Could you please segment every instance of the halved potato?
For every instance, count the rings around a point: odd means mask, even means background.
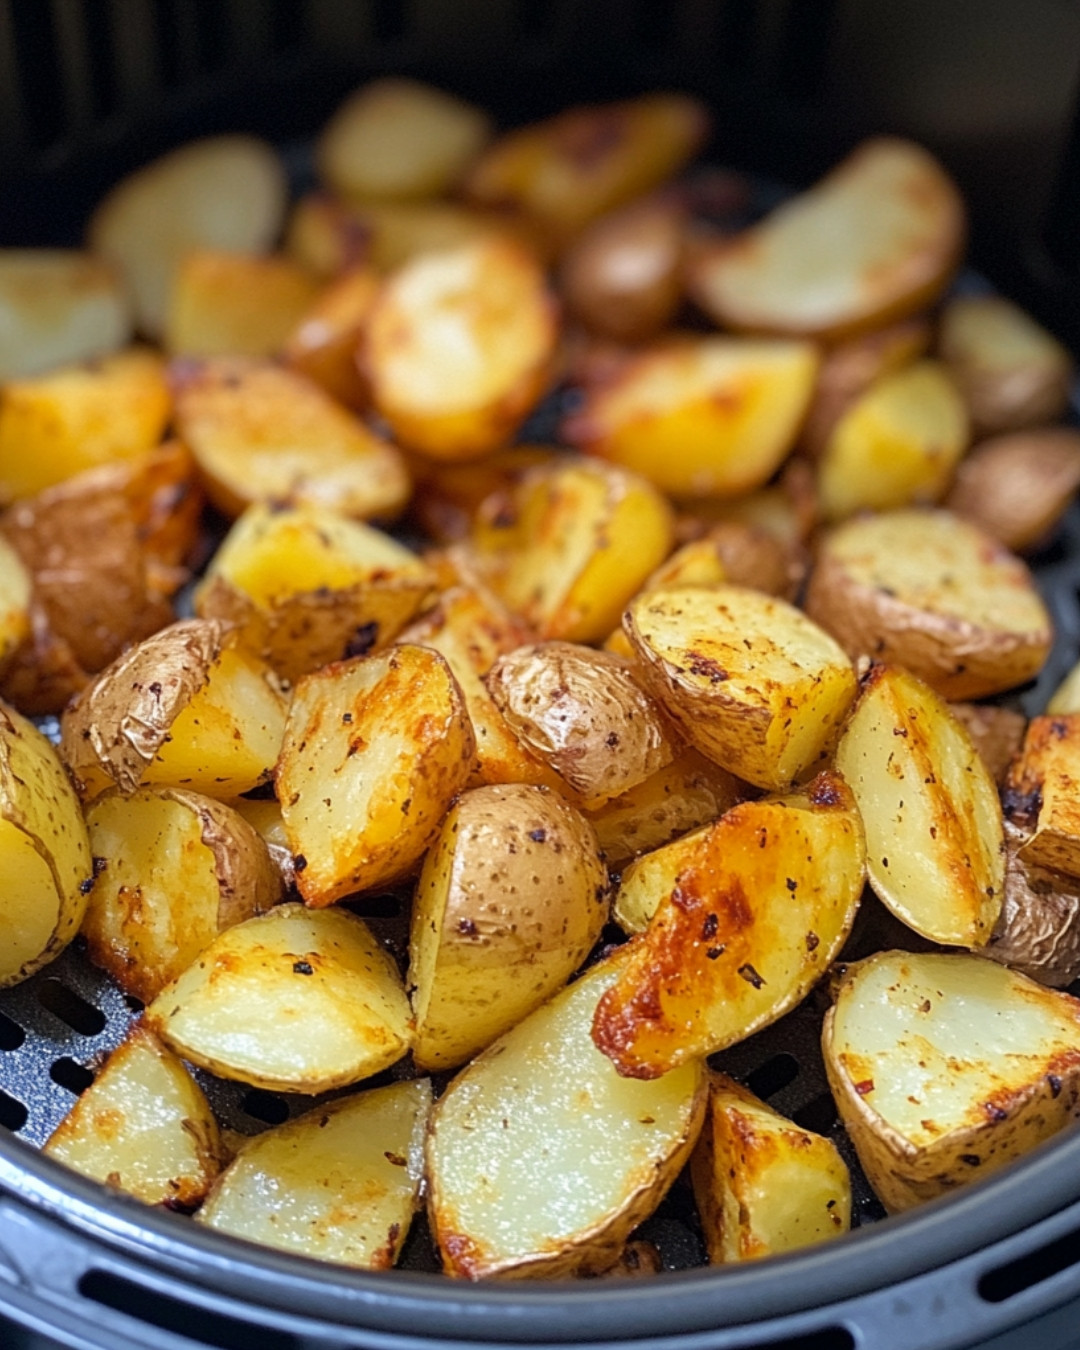
[[[531,470],[510,491],[493,493],[482,505],[469,544],[482,574],[506,605],[544,638],[581,642],[600,641],[613,629],[627,602],[671,549],[673,512],[667,502],[643,477],[594,461],[571,461]]]
[[[226,135],[191,142],[134,172],[110,190],[93,215],[88,230],[89,247],[112,262],[124,277],[139,329],[152,337],[161,337],[175,274],[181,259],[192,249],[207,248],[254,255],[265,251],[278,235],[286,206],[287,186],[283,167],[275,151],[262,141],[243,135]]]
[[[442,1070],[460,1065],[519,1022],[565,984],[598,940],[608,913],[607,875],[593,830],[583,816],[556,794],[539,787],[520,784],[484,787],[465,793],[445,818],[438,838],[425,860],[412,911],[409,978],[417,1025],[414,1060],[421,1069]]]
[[[162,991],[146,1010],[145,1024],[188,1061],[222,1076],[267,1089],[314,1095],[356,1082],[392,1065],[409,1050],[412,1040],[411,1014],[396,966],[362,921],[341,909],[313,912],[293,902],[279,906],[221,933],[191,967]]]
[[[697,1059],[648,1084],[620,1077],[590,1041],[589,1026],[598,997],[617,977],[622,964],[617,955],[595,967],[487,1049],[454,1080],[433,1111],[427,1149],[429,1221],[447,1274],[458,1277],[547,1278],[601,1272],[618,1262],[626,1237],[660,1202],[692,1150],[703,1120],[706,1091],[705,1067]]]
[[[831,740],[856,693],[855,671],[836,641],[788,602],[745,588],[724,586],[709,590],[684,587],[645,594],[631,604],[623,623],[638,659],[641,681],[699,751],[736,775],[760,787],[783,790],[814,764]]]
[[[360,373],[357,357],[368,318],[378,292],[380,282],[377,273],[369,266],[359,265],[348,270],[320,292],[300,316],[285,341],[281,355],[285,365],[314,382],[339,402],[355,410],[363,410],[370,401],[370,391]]]
[[[839,1112],[872,1187],[889,1212],[904,1210],[987,1175],[1026,1153],[1080,1113],[1080,1002],[981,957],[963,954],[913,954],[895,951],[882,953],[847,968],[822,1030],[825,1065]]]
[[[851,928],[864,884],[866,856],[862,825],[851,792],[839,777],[824,772],[803,793],[735,806],[715,826],[692,835],[689,851],[676,843],[662,851],[665,865],[648,869],[660,897],[647,931],[630,943],[618,978],[600,998],[593,1021],[592,1038],[623,1076],[650,1079],[744,1039],[797,1005],[833,962]]]
[[[1052,423],[1063,415],[1067,407],[1074,366],[1068,351],[1019,307],[998,295],[957,296],[944,307],[939,333],[939,353],[948,364],[966,400],[976,433],[983,435]]]
[[[699,255],[690,282],[695,300],[718,322],[733,329],[840,339],[918,312],[934,301],[946,286],[961,257],[966,234],[964,206],[957,189],[934,158],[918,145],[892,137],[865,141],[813,188],[777,208],[761,223]]]
[[[258,502],[321,506],[355,518],[392,517],[400,511],[408,497],[409,479],[401,454],[305,377],[271,363],[239,358],[218,358],[173,366],[177,431],[195,456],[212,502],[227,515],[238,516],[247,505]]]
[[[947,512],[910,509],[851,520],[829,532],[820,544],[806,599],[806,612],[835,637],[851,657],[869,656],[884,663],[904,665],[949,700],[966,700],[1001,692],[1034,677],[1040,670],[1053,642],[1052,622],[1025,565],[975,526]]]
[[[148,1003],[164,986],[183,972],[220,931],[270,908],[282,897],[282,879],[258,833],[229,806],[199,794],[172,787],[144,787],[125,797],[115,789],[97,798],[86,811],[94,863],[94,883],[82,928],[90,960],[110,973],[126,992]]]
[[[1002,963],[1043,984],[1053,987],[1066,987],[1080,976],[1080,879],[1025,861],[1019,854],[1027,835],[1008,820],[1005,827],[1007,850],[1004,901],[997,925],[987,944],[979,953]]]
[[[1000,914],[1004,890],[1005,856],[1001,809],[996,785],[963,726],[951,715],[948,707],[926,684],[899,667],[873,666],[836,751],[836,766],[853,791],[866,830],[868,875],[874,890],[896,917],[922,935],[945,945],[980,946],[987,942]]]
[[[512,242],[491,238],[416,258],[393,275],[376,298],[365,327],[360,369],[370,385],[373,404],[402,445],[440,461],[474,458],[506,444],[544,392],[551,379],[557,332],[554,302],[536,258]]]
[[[821,508],[827,519],[842,519],[864,509],[884,510],[939,501],[945,494],[970,436],[964,404],[944,365],[927,359],[880,378],[840,416],[823,446],[818,469],[818,485]]]
[[[432,86],[405,78],[383,78],[364,85],[345,100],[320,135],[316,148],[319,173],[334,191],[346,198],[398,201],[439,197],[452,190],[491,135],[491,121],[484,112]]]
[[[1010,765],[1020,749],[1028,719],[1015,710],[992,704],[949,703],[949,712],[964,727],[992,778],[999,787],[1003,785]]]
[[[318,282],[295,261],[280,255],[255,257],[209,249],[198,249],[187,253],[179,263],[168,307],[163,338],[165,348],[174,356],[233,356],[269,357],[277,353],[318,292]]]
[[[820,1243],[848,1231],[851,1213],[851,1182],[848,1170],[833,1141],[796,1126],[727,1075],[710,1073],[709,1115],[691,1162],[694,1193],[704,1232],[710,1263],[721,1264],[758,1259]]]
[[[145,1026],[137,1023],[101,1069],[45,1144],[41,1152],[90,1177],[148,1204],[192,1209],[203,1199],[224,1162],[224,1151],[218,1128],[207,1099],[178,1057],[160,1043]]]
[[[138,457],[161,441],[172,403],[161,357],[147,349],[133,348],[97,360],[6,383],[0,401],[0,501],[24,497],[59,483],[80,472],[108,462]]]
[[[293,697],[275,777],[287,836],[294,853],[298,890],[311,907],[326,906],[351,893],[402,878],[416,865],[437,835],[443,815],[467,781],[473,766],[475,742],[461,691],[443,657],[429,648],[400,644],[381,654],[334,664],[300,680]]]
[[[74,937],[82,921],[92,880],[91,852],[83,815],[65,770],[51,743],[28,721],[6,705],[0,704],[0,955],[0,988],[20,981],[54,958]]]
[[[269,779],[280,748],[285,722],[285,700],[271,670],[239,646],[235,632],[219,621],[194,619],[175,623],[135,646],[106,669],[66,708],[61,725],[61,752],[85,800],[114,785],[128,796],[141,784],[159,784],[191,789],[224,800],[251,790]]]
[[[612,381],[586,391],[584,405],[564,422],[563,437],[586,451],[636,471],[667,492],[684,497],[735,497],[765,485],[791,449],[813,390],[818,361],[816,348],[807,342],[755,340],[710,336],[670,340],[626,363]]]
[[[1018,851],[1024,861],[1066,872],[1069,876],[1080,877],[1080,794],[1076,791],[1080,777],[1080,714],[1061,713],[1033,718],[1029,723],[1021,751],[1010,768],[1003,793],[1006,816],[1028,835]]]
[[[212,560],[194,599],[197,614],[236,625],[243,642],[285,678],[292,681],[332,661],[386,646],[409,621],[434,589],[434,576],[420,558],[384,533],[315,505],[280,509],[257,502],[236,521]]]
[[[0,381],[44,374],[52,369],[106,355],[124,346],[132,337],[131,312],[117,272],[110,264],[85,252],[63,249],[0,249]]]

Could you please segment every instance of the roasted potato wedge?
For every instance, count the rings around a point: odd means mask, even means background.
[[[412,1040],[411,1014],[396,966],[362,921],[341,909],[313,913],[298,903],[284,904],[222,932],[184,974],[167,986],[146,1009],[145,1024],[188,1061],[222,1076],[267,1089],[314,1095],[348,1085],[388,1068],[409,1050]]]
[[[155,339],[162,335],[177,267],[189,250],[204,248],[249,254],[263,253],[277,238],[285,212],[287,188],[283,166],[271,146],[249,136],[227,135],[191,142],[134,172],[110,190],[93,215],[88,232],[89,247],[110,261],[123,276],[139,329]]]
[[[196,1217],[199,1223],[247,1240],[322,1260],[369,1269],[388,1269],[396,1263],[418,1205],[423,1172],[424,1134],[432,1103],[429,1080],[413,1080],[355,1094],[322,1106],[247,1141],[219,1179]]]
[[[1010,765],[1019,751],[1024,737],[1027,720],[1022,714],[1011,709],[991,704],[949,703],[949,713],[964,727],[992,778],[999,787],[1003,785]]]
[[[168,307],[163,340],[165,348],[174,356],[206,357],[217,356],[271,357],[280,350],[318,292],[318,282],[292,259],[282,256],[253,257],[233,252],[199,249],[186,254],[179,264]]]
[[[704,310],[720,324],[737,330],[842,339],[918,312],[941,295],[960,259],[965,241],[965,212],[959,192],[935,159],[918,145],[892,137],[866,140],[812,189],[777,208],[761,223],[699,254],[690,278],[691,293]]]
[[[102,357],[125,346],[133,336],[130,309],[116,270],[108,263],[83,251],[60,249],[4,249],[0,251],[0,380],[6,381],[44,374],[55,368]]]
[[[617,980],[601,995],[591,1030],[596,1045],[624,1076],[651,1079],[750,1036],[794,1007],[830,967],[851,928],[865,881],[866,853],[862,827],[851,792],[837,775],[825,773],[816,778],[805,793],[733,807],[714,827],[693,834],[689,851],[676,842],[663,850],[665,866],[649,868],[647,858],[636,863],[658,886],[659,900],[647,931],[631,943]]]
[[[987,945],[979,952],[1041,983],[1053,987],[1066,987],[1080,976],[1080,879],[1025,861],[1019,854],[1027,835],[1017,827],[1006,821],[1007,858],[1003,907],[997,924]]]
[[[830,520],[842,519],[866,509],[886,510],[917,504],[934,504],[944,496],[969,439],[968,418],[961,398],[943,364],[925,359],[879,379],[839,417],[822,450],[818,470],[819,499],[822,512]]]
[[[618,1262],[626,1237],[659,1203],[691,1152],[703,1120],[706,1090],[705,1068],[697,1059],[650,1083],[621,1078],[590,1041],[589,1026],[598,997],[617,977],[622,965],[617,956],[597,966],[493,1044],[453,1081],[433,1111],[427,1147],[429,1221],[447,1274],[458,1277],[546,1278],[602,1272]]]
[[[938,346],[941,357],[948,364],[966,400],[975,430],[981,436],[1051,423],[1065,414],[1074,367],[1068,351],[1019,307],[998,295],[957,296],[944,307],[939,332]]]
[[[407,263],[386,282],[367,317],[360,368],[370,387],[373,404],[402,445],[435,460],[473,459],[506,444],[544,392],[552,377],[557,330],[554,303],[537,260],[527,250],[507,241],[489,237]]]
[[[951,715],[948,707],[928,686],[900,667],[875,666],[870,670],[836,752],[836,766],[852,789],[866,830],[868,876],[876,894],[899,919],[920,934],[944,945],[981,946],[988,941],[1000,914],[1004,890],[1005,853],[1001,809],[996,785],[963,726]]]
[[[357,358],[366,324],[379,288],[379,277],[372,268],[360,265],[347,271],[322,290],[300,316],[295,326],[287,336],[281,354],[286,366],[317,384],[337,401],[354,410],[364,410],[370,401],[370,391],[360,373]]]
[[[565,984],[598,940],[608,913],[607,875],[593,830],[583,816],[556,794],[539,787],[520,784],[484,787],[465,793],[450,811],[426,859],[414,900],[411,925],[409,981],[416,1018],[415,1063],[422,1069],[440,1070],[460,1065],[519,1022]]]
[[[631,605],[623,622],[638,660],[641,681],[697,749],[734,774],[758,786],[782,791],[810,768],[827,747],[857,690],[855,671],[839,646],[826,632],[785,601],[744,588],[725,586],[707,590],[686,587],[644,594]]]
[[[1061,713],[1033,718],[1028,725],[1021,752],[1010,768],[1002,795],[1007,817],[1027,835],[1018,852],[1022,860],[1080,877],[1080,794],[1076,791],[1080,777],[1080,714]]]
[[[21,981],[54,958],[76,935],[85,913],[92,877],[91,847],[80,807],[62,763],[50,743],[29,721],[0,703],[0,988]]]
[[[825,1065],[840,1114],[867,1177],[887,1211],[901,1211],[983,1177],[1018,1158],[1063,1127],[1080,1112],[1080,1002],[981,957],[963,954],[913,954],[898,951],[881,953],[846,969],[823,1029]]]
[[[239,646],[235,632],[219,621],[194,619],[175,623],[135,646],[100,674],[65,710],[61,728],[61,752],[85,800],[114,785],[128,796],[142,783],[188,788],[226,801],[269,780],[280,747],[285,724],[285,699],[269,668]]]
[[[758,1259],[820,1243],[850,1230],[851,1182],[848,1170],[833,1141],[796,1126],[728,1076],[710,1073],[709,1114],[690,1164],[695,1196],[711,1265]]]
[[[134,459],[160,442],[172,405],[161,357],[146,349],[133,348],[93,361],[6,383],[0,403],[0,501],[29,496],[85,470],[116,460]]]
[[[959,516],[968,519],[1013,551],[1023,552],[1043,542],[1055,528],[1080,486],[1080,432],[1065,428],[1047,428],[1002,435],[984,442],[960,463],[945,505]]]
[[[330,662],[385,646],[413,617],[434,589],[432,572],[415,554],[380,531],[321,507],[276,508],[255,503],[235,523],[210,564],[195,597],[196,612],[203,617],[224,620],[236,626],[244,643],[290,682]]]
[[[1042,667],[1053,641],[1051,620],[1026,567],[981,530],[948,512],[911,509],[851,520],[831,531],[820,544],[806,599],[806,613],[831,634],[853,658],[864,656],[905,666],[948,700],[969,700],[1001,692],[1034,677]]]
[[[791,449],[813,390],[818,360],[815,346],[805,342],[752,340],[710,336],[670,340],[628,362],[609,383],[587,390],[583,406],[563,423],[563,436],[581,449],[641,474],[663,490],[680,497],[736,497],[766,484]]]
[[[47,1155],[86,1175],[149,1204],[192,1209],[203,1199],[223,1164],[224,1152],[218,1127],[206,1097],[178,1057],[162,1045],[146,1027],[136,1023],[121,1046],[114,1051],[41,1150]]]
[[[429,648],[400,644],[384,653],[330,665],[300,681],[293,696],[275,779],[286,832],[294,854],[298,889],[309,906],[325,906],[352,893],[406,877],[437,836],[443,815],[458,792],[464,788],[474,764],[475,740],[461,691],[443,657]]]
[[[90,960],[107,971],[125,991],[147,1003],[187,968],[220,931],[270,908],[282,897],[282,878],[259,834],[228,805],[196,793],[172,787],[143,787],[126,797],[115,789],[96,798],[86,815],[94,864],[94,883],[82,928]]]

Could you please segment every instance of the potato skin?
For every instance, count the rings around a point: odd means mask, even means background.
[[[1000,787],[1004,784],[1010,764],[1020,749],[1026,726],[1026,719],[1022,714],[1011,709],[991,704],[949,703],[949,712],[963,726],[995,782]]]
[[[1080,880],[1024,860],[1019,852],[1025,838],[1025,833],[1006,821],[1007,856],[1003,907],[997,926],[982,954],[1050,987],[1065,988],[1080,975]]]

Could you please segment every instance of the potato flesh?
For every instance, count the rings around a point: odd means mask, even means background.
[[[357,365],[356,358],[367,319],[379,288],[379,277],[371,267],[356,264],[322,290],[300,317],[284,344],[281,357],[287,366],[312,380],[338,401],[353,409],[362,410],[369,401],[369,391]]]
[[[342,910],[312,913],[299,904],[284,904],[221,933],[193,965],[165,989],[146,1010],[146,1024],[182,1057],[219,1075],[268,1089],[314,1094],[351,1084],[387,1068],[407,1052],[412,1041],[411,1014],[395,965],[362,922]]]
[[[275,256],[251,258],[238,254],[200,250],[188,254],[180,264],[170,302],[164,337],[165,348],[174,356],[204,357],[220,355],[270,357],[277,353],[316,295],[318,285],[300,266],[289,259]]]
[[[415,1080],[357,1094],[316,1109],[249,1140],[222,1175],[198,1215],[199,1223],[250,1241],[319,1259],[367,1269],[386,1269],[393,1266],[408,1233],[422,1182],[424,1134],[432,1100],[429,1081]]]
[[[0,667],[7,663],[8,659],[28,634],[30,629],[31,578],[19,555],[4,536],[0,535]]]
[[[3,936],[4,957],[0,967],[0,986],[14,982],[30,972],[39,957],[46,951],[57,928],[61,912],[61,901],[48,862],[40,855],[32,839],[7,820],[0,822],[0,932]]]
[[[527,1277],[601,1271],[618,1260],[623,1239],[660,1201],[697,1136],[704,1106],[704,1067],[695,1060],[650,1083],[621,1078],[593,1045],[588,1030],[597,997],[615,978],[619,967],[609,962],[595,968],[500,1039],[458,1076],[436,1106],[428,1139],[429,1214],[446,1273],[476,1279],[486,1276]]]
[[[1028,725],[1021,752],[1010,768],[1002,796],[1010,819],[1025,832],[1025,837],[1019,847],[1020,859],[1037,865],[1061,870],[1071,876],[1080,877],[1080,803],[1077,799],[1076,786],[1080,756],[1080,715],[1066,713],[1034,718]]]

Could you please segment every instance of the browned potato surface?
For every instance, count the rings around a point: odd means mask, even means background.
[[[413,455],[408,462],[416,484],[410,509],[425,533],[440,543],[449,545],[470,535],[479,506],[493,492],[510,492],[531,468],[568,461],[569,457],[557,448],[538,445],[517,445],[492,453],[479,460],[456,463],[439,463]]]
[[[5,672],[19,648],[24,647],[31,632],[32,618],[32,576],[19,554],[4,534],[0,534],[0,671]]]
[[[319,293],[309,307],[305,309],[286,338],[282,351],[282,359],[287,366],[313,381],[339,402],[355,410],[363,410],[370,401],[370,391],[360,373],[357,358],[366,324],[379,288],[379,276],[368,266],[358,265],[345,272]]]
[[[189,252],[180,262],[170,299],[163,341],[171,355],[196,357],[229,356],[269,357],[277,353],[318,292],[318,283],[294,261],[284,256],[251,257],[236,253],[205,249]]]
[[[1005,833],[1008,850],[1002,911],[990,941],[981,953],[1051,987],[1066,987],[1080,976],[1080,880],[1024,860],[1019,854],[1026,837],[1024,831],[1006,821]]]
[[[1080,714],[1063,713],[1033,718],[1028,726],[1021,751],[1010,769],[1003,792],[1006,816],[1027,835],[1018,852],[1023,861],[1066,872],[1070,876],[1080,878],[1080,795],[1076,792],[1080,777]]]

